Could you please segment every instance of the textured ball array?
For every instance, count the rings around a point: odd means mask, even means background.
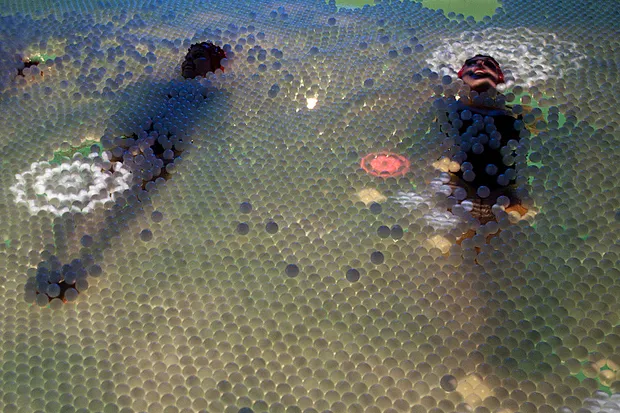
[[[544,2],[509,0],[482,21],[427,8],[415,1],[379,1],[359,9],[337,8],[337,3],[314,0],[255,2],[144,2],[4,2],[0,15],[0,185],[5,194],[0,203],[0,412],[418,413],[591,413],[620,411],[620,289],[617,188],[619,24],[613,2]],[[441,156],[454,145],[464,143],[468,156],[493,146],[492,120],[454,111],[456,101],[469,91],[456,76],[461,61],[477,53],[491,54],[501,63],[507,82],[497,96],[473,96],[477,103],[507,105],[521,117],[518,146],[508,142],[500,160],[475,171],[462,159]],[[505,210],[510,199],[499,197],[492,211],[497,220],[483,225],[471,216],[476,207],[469,193],[450,188],[450,173],[489,175],[527,191],[527,216]],[[219,69],[193,77],[198,66],[182,65],[189,48],[209,41],[226,53]],[[474,122],[479,134],[463,137],[453,125]]]

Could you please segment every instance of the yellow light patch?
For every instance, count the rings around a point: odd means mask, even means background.
[[[357,195],[361,201],[368,205],[374,202],[379,203],[386,201],[388,199],[377,190],[369,188],[358,191]]]

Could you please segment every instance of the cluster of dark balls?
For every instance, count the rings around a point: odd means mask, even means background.
[[[517,171],[524,169],[527,148],[519,142],[523,123],[522,119],[515,120],[510,116],[491,117],[474,114],[467,110],[448,114],[452,128],[463,131],[456,140],[452,159],[461,165],[461,169],[456,175],[477,189],[477,195],[482,198],[487,198],[492,191],[514,185],[517,181]]]
[[[34,74],[38,73],[41,76],[43,76],[43,72],[37,68],[38,69],[32,69],[33,67],[35,68],[39,65],[40,61],[36,59],[32,58],[34,59],[27,59],[23,61],[23,67],[19,67],[18,70],[18,76],[26,77],[27,73],[23,70],[25,69],[29,69],[30,73],[27,74]]]
[[[36,276],[28,279],[25,285],[25,291],[26,301],[35,302],[40,305],[45,305],[52,300],[57,298],[64,302],[74,301],[77,297],[79,292],[86,290],[88,286],[87,276],[98,277],[102,272],[101,267],[93,263],[91,258],[87,256],[83,259],[74,259],[71,263],[63,265],[57,257],[52,256],[43,264],[38,267],[36,272]]]
[[[115,148],[108,150],[110,162],[122,162],[123,166],[131,170],[135,177],[134,182],[141,182],[143,189],[148,189],[147,184],[161,178],[168,180],[173,173],[175,166],[175,162],[188,147],[191,143],[168,131],[162,130],[157,123],[149,120],[144,130],[138,135],[134,133],[127,137],[123,136],[114,139]]]
[[[210,42],[204,42],[191,45],[181,66],[182,72],[182,76],[185,78],[194,78],[198,76],[205,77],[208,72],[213,72],[218,69],[224,70],[221,64],[222,59],[226,58],[226,53],[222,48]]]

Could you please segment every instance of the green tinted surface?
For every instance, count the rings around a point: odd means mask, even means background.
[[[463,14],[464,17],[471,16],[476,20],[481,20],[486,16],[492,16],[497,8],[502,5],[496,0],[421,0],[424,6],[435,10],[442,9],[446,15],[452,11],[455,15]],[[356,8],[374,4],[374,0],[337,0],[335,4],[339,7]]]
[[[86,157],[91,153],[91,149],[92,145],[98,145],[101,151],[101,144],[97,141],[87,141],[82,145],[78,147],[72,147],[67,150],[61,150],[54,152],[53,157],[49,162],[52,164],[60,164],[63,162],[69,161],[73,156],[74,154],[79,153]]]

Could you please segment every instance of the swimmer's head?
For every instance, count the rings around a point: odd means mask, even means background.
[[[226,54],[222,48],[210,42],[204,42],[191,45],[181,66],[183,78],[194,78],[197,76],[205,77],[208,72],[215,72],[215,70],[220,69],[224,72],[224,68],[221,64],[222,59],[226,58]]]
[[[466,60],[464,64],[458,73],[458,77],[463,80],[463,82],[469,85],[471,89],[479,93],[488,90],[492,88],[495,89],[497,85],[504,82],[504,76],[498,62],[490,56],[480,54]]]

